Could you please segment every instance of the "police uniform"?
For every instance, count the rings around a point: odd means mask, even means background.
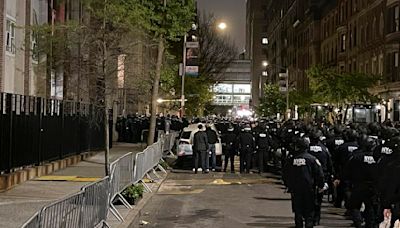
[[[222,142],[223,144],[225,157],[224,162],[224,171],[225,173],[228,165],[228,161],[230,161],[231,167],[231,173],[234,173],[234,160],[235,156],[237,153],[237,145],[236,141],[237,137],[235,133],[233,128],[229,128],[227,133],[222,137]]]
[[[265,132],[263,133],[259,133],[257,139],[256,145],[257,151],[258,165],[259,173],[261,173],[265,171],[267,161],[269,160],[268,154],[269,144],[269,140],[266,133]]]
[[[331,156],[327,148],[318,138],[312,137],[311,139],[309,153],[315,157],[320,161],[324,176],[325,181],[328,182],[331,178],[332,173],[333,175],[333,167],[332,163]],[[320,192],[321,193],[317,193],[317,194],[315,202],[314,221],[314,225],[319,225],[320,221],[321,213],[321,206],[324,193]]]
[[[316,206],[314,205],[317,188],[321,190],[324,186],[324,182],[323,171],[320,163],[317,158],[308,153],[307,144],[303,139],[294,139],[295,147],[295,151],[292,152],[292,156],[288,158],[283,170],[283,179],[285,184],[291,193],[292,201],[292,208],[295,215],[295,220],[296,228],[304,227],[304,221],[306,228],[309,228],[314,226],[313,214]]]
[[[375,228],[378,224],[376,220],[378,212],[378,197],[375,185],[376,163],[375,159],[374,159],[372,150],[374,143],[372,139],[364,135],[360,142],[360,149],[355,150],[351,155],[349,161],[345,167],[344,174],[345,179],[350,181],[352,185],[352,192],[349,201],[348,206],[351,213],[355,228],[356,227],[362,228],[363,217],[361,215],[360,208],[364,202],[365,208],[364,212],[365,222],[365,227]]]
[[[240,171],[241,173],[245,172],[248,173],[250,172],[251,160],[255,145],[254,139],[252,134],[250,133],[251,129],[249,128],[245,128],[243,133],[240,134],[238,139],[240,151]]]

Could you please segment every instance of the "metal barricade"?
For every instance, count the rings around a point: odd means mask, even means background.
[[[145,149],[144,151],[136,154],[134,160],[134,154],[130,153],[126,154],[110,164],[110,175],[96,182],[83,187],[81,191],[61,200],[55,202],[47,206],[43,207],[41,211],[35,215],[22,226],[25,228],[57,228],[94,227],[102,223],[107,219],[108,209],[113,213],[118,220],[125,221],[114,206],[113,202],[117,197],[127,208],[132,209],[131,205],[124,199],[121,193],[129,185],[141,182],[148,192],[152,192],[143,180],[146,176],[150,178],[149,174],[150,172],[159,177],[155,170],[158,167],[161,171],[166,172],[159,164],[163,156],[164,141],[174,136],[167,136],[161,135],[158,141]]]
[[[81,189],[84,193],[84,203],[82,206],[82,210],[80,222],[80,227],[94,227],[101,223],[103,223],[107,218],[109,202],[109,193],[110,187],[109,175],[101,180],[84,187]]]
[[[117,198],[123,203],[126,208],[131,209],[131,205],[125,200],[121,194],[123,190],[134,182],[134,162],[133,157],[134,159],[133,153],[129,153],[113,162],[110,166],[110,172],[111,170],[110,179],[110,186],[109,203],[112,214],[119,220],[123,222],[123,218],[113,204],[113,201]]]
[[[81,191],[67,198],[57,201],[49,205],[44,207],[40,212],[40,217],[39,228],[72,228],[79,227],[80,223],[80,219],[82,214],[82,210],[81,209],[84,202],[84,193],[85,192]]]
[[[39,213],[37,212],[36,214],[29,219],[26,223],[22,225],[22,228],[39,228],[39,224],[40,220],[39,217]]]

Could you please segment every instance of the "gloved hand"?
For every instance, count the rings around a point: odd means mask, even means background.
[[[321,193],[329,189],[329,187],[328,183],[324,183],[324,184],[323,188],[319,190],[319,193]]]

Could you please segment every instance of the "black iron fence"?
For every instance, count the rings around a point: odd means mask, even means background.
[[[67,101],[63,101],[29,96],[18,95],[14,94],[0,93],[0,172],[8,172],[16,168],[40,164],[47,161],[51,161],[63,158],[86,151],[104,149],[104,112],[97,107],[91,104]]]

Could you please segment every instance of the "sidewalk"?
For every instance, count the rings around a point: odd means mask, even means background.
[[[53,173],[49,176],[34,179],[17,186],[10,190],[0,194],[0,228],[12,228],[20,227],[32,216],[44,206],[50,203],[79,191],[81,187],[97,179],[105,176],[104,159],[104,153],[102,152],[85,160],[67,168]],[[140,152],[144,149],[145,145],[138,144],[116,143],[110,151],[110,162],[114,161],[128,152]]]

